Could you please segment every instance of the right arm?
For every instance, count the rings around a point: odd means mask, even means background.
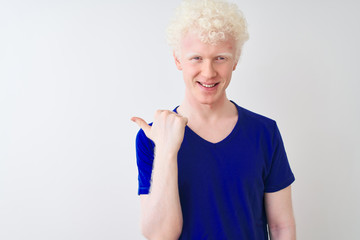
[[[178,239],[181,233],[183,221],[178,189],[178,177],[177,154],[183,139],[185,126],[187,122],[186,118],[181,117],[175,113],[168,111],[157,111],[152,127],[149,126],[145,121],[140,118],[131,119],[138,124],[149,138],[155,142],[155,155],[153,165],[151,186],[150,193],[146,195],[141,195],[141,227],[143,235],[148,239],[154,239],[158,240],[165,239]]]
[[[178,239],[182,230],[182,215],[179,197],[178,187],[177,160],[176,155],[163,155],[156,151],[155,155],[151,186],[151,192],[147,195],[141,195],[141,227],[143,235],[149,239],[160,239]]]

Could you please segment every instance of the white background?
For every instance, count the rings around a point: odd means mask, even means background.
[[[137,126],[129,120],[134,115],[141,116],[150,122],[156,109],[172,109],[182,101],[184,89],[181,74],[175,67],[165,39],[165,29],[174,9],[180,1],[100,0],[44,1],[0,0],[0,239],[4,240],[141,239],[139,228],[139,200],[137,194],[137,173],[134,144]],[[296,179],[293,185],[293,198],[297,223],[298,239],[355,239],[360,235],[359,220],[360,215],[359,172],[360,99],[357,93],[360,89],[359,58],[360,27],[359,2],[350,0],[334,1],[238,0],[238,4],[245,14],[249,24],[250,39],[245,45],[241,61],[229,87],[228,96],[242,106],[277,120]]]

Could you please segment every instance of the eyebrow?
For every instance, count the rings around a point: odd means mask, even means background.
[[[223,56],[231,58],[233,57],[233,54],[225,52],[223,53],[217,54],[217,56]]]
[[[188,53],[188,55],[187,53],[185,57],[188,58],[190,58],[201,55],[197,53]]]
[[[231,58],[233,57],[233,54],[226,52],[222,53],[216,54],[216,56],[223,56]],[[189,53],[184,57],[189,58],[191,58],[197,56],[201,56],[201,54],[197,53]]]

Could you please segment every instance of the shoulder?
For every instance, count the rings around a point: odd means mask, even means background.
[[[244,126],[248,128],[254,128],[260,130],[274,131],[277,128],[276,121],[270,118],[254,112],[240,106],[235,103],[234,103],[236,106],[238,111],[239,123]]]
[[[151,149],[154,148],[154,142],[146,136],[145,132],[141,129],[137,132],[136,139],[136,145],[137,147],[144,146]],[[152,124],[153,123],[148,124],[151,126]]]

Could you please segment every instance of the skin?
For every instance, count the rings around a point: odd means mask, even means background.
[[[226,41],[217,43],[216,45],[205,44],[201,42],[195,33],[190,32],[181,40],[180,56],[174,55],[175,63],[178,69],[182,71],[185,85],[185,97],[178,109],[179,114],[188,118],[188,126],[200,136],[206,140],[214,143],[222,140],[231,132],[237,121],[237,108],[227,99],[226,90],[231,80],[232,73],[237,67],[235,42],[231,37]],[[211,88],[206,88],[200,84],[212,85],[217,84]]]
[[[290,186],[277,192],[271,193],[265,193],[264,198],[265,206],[267,217],[270,235],[271,240],[296,240],[296,229],[291,197],[291,186]]]
[[[185,97],[178,109],[178,114],[165,110],[160,110],[155,113],[153,124],[151,128],[143,119],[136,117],[132,118],[155,144],[155,153],[150,194],[141,196],[141,227],[144,236],[149,239],[178,239],[181,233],[183,222],[178,190],[177,155],[183,139],[186,125],[204,139],[214,143],[221,141],[231,132],[237,121],[237,108],[227,99],[226,90],[231,80],[232,73],[237,67],[235,41],[230,37],[225,41],[213,45],[202,43],[194,32],[188,32],[181,41],[180,52],[178,56],[174,53],[175,66],[182,72],[185,85]],[[279,240],[284,239],[290,240],[295,239],[295,224],[292,207],[291,196],[291,188],[289,187],[274,193],[265,193],[264,198],[271,239]]]
[[[183,221],[179,197],[178,186],[177,154],[183,139],[187,119],[176,114],[170,111],[165,111],[158,110],[155,114],[152,128],[143,119],[135,117],[131,119],[138,124],[144,131],[147,137],[154,141],[155,145],[155,156],[153,165],[151,189],[149,194],[145,195],[141,195],[141,229],[144,236],[148,239],[177,239],[181,233]]]

